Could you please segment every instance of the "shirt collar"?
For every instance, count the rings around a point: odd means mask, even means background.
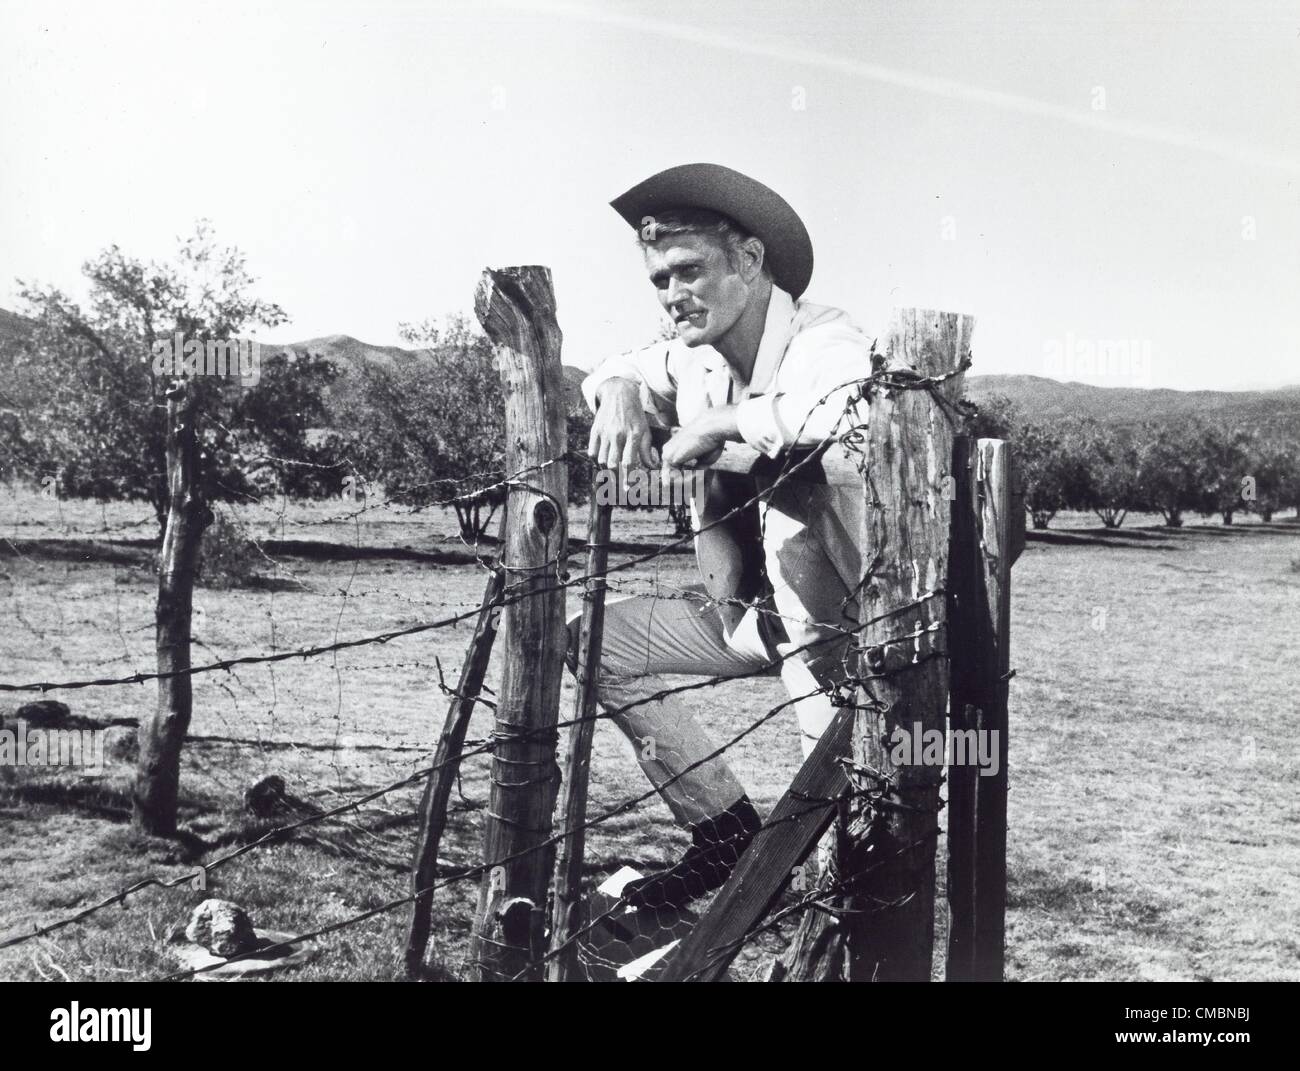
[[[752,373],[747,389],[749,393],[761,393],[767,390],[791,338],[791,327],[795,313],[794,300],[788,292],[773,284],[766,314],[764,328]],[[722,354],[709,345],[702,354],[703,362],[710,372],[730,372],[730,368]]]

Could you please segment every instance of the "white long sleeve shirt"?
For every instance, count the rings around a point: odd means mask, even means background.
[[[737,425],[743,440],[771,459],[790,447],[817,445],[830,435],[850,429],[852,421],[843,418],[848,400],[859,388],[859,381],[871,374],[874,342],[841,310],[794,299],[774,286],[750,382],[739,381],[719,352],[710,346],[687,347],[679,338],[604,360],[583,382],[582,391],[593,412],[599,387],[614,376],[638,382],[645,410],[665,426],[686,425],[711,406],[737,404]],[[856,603],[851,597],[860,578],[861,489],[785,484],[762,510],[764,563],[774,590],[775,605],[793,647],[827,634],[827,629],[855,621]],[[727,641],[734,647],[751,649],[758,631],[753,610],[742,617],[724,612]],[[706,582],[716,568],[740,578],[740,563],[727,564],[727,552],[709,553],[697,536],[696,547]],[[697,532],[701,526],[701,504],[695,503]],[[800,658],[815,664],[814,652]]]

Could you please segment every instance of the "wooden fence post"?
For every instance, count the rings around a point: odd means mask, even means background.
[[[975,711],[981,699],[979,673],[988,660],[986,616],[980,612],[980,590],[979,509],[974,475],[975,443],[966,435],[958,437],[953,452],[954,498],[952,506],[949,573],[947,597],[949,668],[949,727],[952,734],[965,733],[978,727]],[[946,974],[947,981],[966,981],[973,977],[976,843],[975,822],[977,769],[970,765],[953,766],[947,772],[947,824],[948,838],[947,889],[949,920]]]
[[[539,979],[544,942],[545,902],[555,852],[550,840],[559,773],[556,758],[556,725],[566,640],[565,591],[560,581],[567,544],[567,492],[565,395],[560,360],[561,335],[556,320],[550,270],[532,266],[485,271],[476,292],[476,314],[494,346],[502,381],[506,412],[505,466],[514,476],[508,491],[502,565],[506,572],[508,604],[502,613],[503,679],[497,699],[489,805],[485,822],[483,874],[471,953],[481,980]]]
[[[1006,887],[1007,880],[1008,698],[1010,665],[1010,568],[1018,552],[1017,533],[1023,539],[1024,509],[1018,501],[1018,471],[1010,445],[999,440],[980,439],[977,450],[980,497],[982,576],[986,599],[983,608],[994,647],[987,671],[981,675],[987,702],[977,708],[980,731],[995,736],[998,759],[996,774],[979,777],[976,788],[975,979],[1002,982],[1004,975]]]
[[[859,786],[870,791],[865,831],[855,834],[838,871],[848,879],[864,864],[871,868],[855,882],[851,901],[861,912],[848,923],[850,980],[930,980],[934,913],[934,865],[942,768],[923,754],[929,741],[944,738],[948,683],[943,594],[948,578],[953,443],[961,427],[953,409],[960,395],[974,321],[970,316],[912,309],[895,312],[888,339],[889,368],[906,367],[925,377],[949,377],[927,390],[873,390],[866,431],[865,518],[859,674],[866,678],[854,732],[853,753]]]
[[[1018,468],[1011,445],[1001,440],[981,439],[976,443],[967,442],[953,521],[953,587],[950,611],[951,663],[950,714],[953,732],[980,732],[995,749],[996,769],[986,774],[971,764],[949,769],[949,895],[951,917],[946,978],[951,981],[1002,981],[1004,974],[1006,883],[1006,795],[1007,791],[1010,569],[1024,544],[1024,511]]]
[[[176,832],[180,757],[192,713],[191,640],[193,587],[203,531],[212,517],[201,495],[196,427],[198,400],[194,383],[179,377],[167,389],[167,424],[165,452],[169,499],[168,514],[160,554],[159,581],[155,618],[157,672],[177,675],[159,678],[156,710],[150,719],[142,719],[138,732],[139,746],[136,777],[133,792],[133,823],[152,835],[169,836]]]
[[[608,553],[612,507],[600,501],[595,487],[591,488],[588,559],[576,665],[577,692],[564,780],[564,792],[560,811],[567,836],[560,842],[554,892],[550,945],[553,956],[548,965],[548,981],[568,981],[576,964],[577,946],[568,939],[583,923],[576,915],[580,900],[588,790],[590,754],[597,710],[596,689],[602,645]]]
[[[452,696],[422,798],[412,869],[411,890],[415,898],[412,904],[405,958],[407,975],[412,978],[422,977],[430,928],[434,886],[438,876],[437,858],[450,795],[457,778],[466,733],[484,681],[497,631],[504,577],[500,569],[494,566],[490,572],[476,625],[456,687],[456,694]]]

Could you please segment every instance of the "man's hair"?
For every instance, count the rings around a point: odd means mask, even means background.
[[[686,234],[702,234],[714,238],[722,248],[732,270],[738,268],[741,249],[744,243],[755,236],[740,226],[730,217],[712,210],[697,208],[668,209],[653,215],[650,221],[637,231],[638,242],[642,248],[656,244],[663,239]],[[766,255],[761,268],[764,277],[772,278]]]

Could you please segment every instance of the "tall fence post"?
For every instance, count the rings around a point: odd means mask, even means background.
[[[974,979],[1002,982],[1004,973],[1007,866],[1008,698],[1010,671],[1010,568],[1018,553],[1017,534],[1023,534],[1024,510],[1018,494],[1018,468],[1010,445],[1000,440],[980,439],[977,449],[983,584],[986,597],[980,608],[985,616],[993,647],[981,678],[986,700],[978,709],[978,728],[996,741],[998,761],[995,774],[979,777],[976,788],[976,835]]]
[[[566,765],[561,813],[566,837],[560,842],[555,884],[550,943],[552,956],[547,971],[548,981],[569,981],[577,959],[577,946],[571,939],[582,925],[577,910],[581,902],[581,876],[585,842],[585,823],[588,794],[590,755],[597,711],[596,688],[602,645],[608,555],[612,507],[603,502],[593,486],[590,499],[589,538],[584,597],[575,670],[577,690]]]
[[[546,896],[555,852],[549,844],[559,775],[556,759],[556,726],[566,644],[565,591],[560,579],[567,546],[567,491],[565,394],[560,359],[561,334],[556,321],[551,274],[545,267],[530,266],[485,271],[476,292],[476,313],[495,349],[505,397],[506,421],[505,465],[512,478],[508,491],[502,561],[508,583],[500,630],[504,658],[492,740],[491,786],[484,838],[484,870],[471,950],[481,980],[539,979],[544,942]]]
[[[978,729],[976,711],[982,700],[980,673],[989,660],[986,614],[981,612],[979,506],[974,467],[976,463],[975,443],[966,435],[958,437],[953,452],[954,498],[952,509],[947,605],[949,645],[949,728],[954,737]],[[949,916],[946,979],[950,982],[972,980],[975,942],[976,783],[979,771],[970,764],[950,766],[947,776],[947,893]]]
[[[1000,440],[980,439],[976,444],[966,440],[953,522],[953,590],[950,596],[950,633],[960,638],[951,648],[950,720],[954,734],[981,734],[995,750],[996,766],[987,772],[969,766],[951,767],[949,774],[949,897],[951,912],[946,978],[951,981],[1002,981],[1004,974],[1006,883],[1009,646],[1010,642],[1010,570],[1024,543],[1024,510],[1018,465],[1011,445]]]
[[[932,968],[936,842],[942,765],[926,760],[924,750],[931,741],[944,739],[948,681],[944,627],[951,500],[956,482],[951,471],[954,439],[961,429],[956,415],[974,322],[971,316],[913,309],[896,311],[888,339],[889,368],[907,368],[936,382],[923,390],[877,387],[871,393],[866,439],[865,514],[861,597],[860,676],[864,678],[853,741],[854,779],[866,793],[865,827],[853,825],[838,871],[853,883],[852,903],[859,911],[848,922],[850,980],[929,981]]]

